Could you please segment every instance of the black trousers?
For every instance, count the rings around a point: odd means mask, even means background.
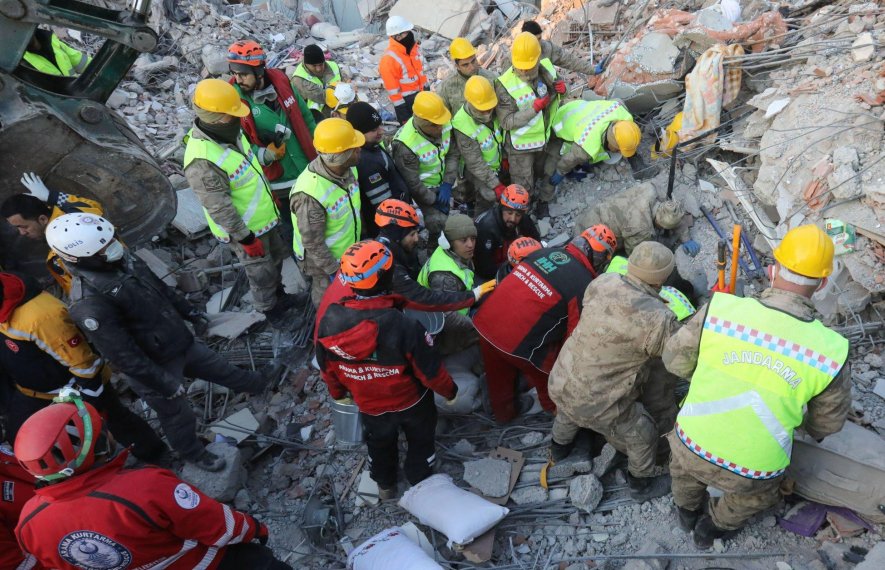
[[[176,378],[200,378],[210,382],[224,386],[238,392],[259,393],[265,388],[266,382],[257,371],[251,371],[235,367],[200,341],[195,341],[183,355],[161,366]],[[158,418],[171,447],[183,458],[196,458],[202,453],[204,446],[199,440],[196,434],[196,418],[188,401],[184,395],[168,398],[152,387],[127,377],[132,388],[157,414]]]
[[[226,547],[217,570],[292,570],[291,566],[276,559],[271,549],[256,543],[248,543],[246,544],[237,544]]]
[[[435,433],[437,421],[437,412],[432,391],[427,389],[422,398],[413,406],[405,410],[373,416],[360,413],[365,433],[369,456],[371,478],[382,488],[394,488],[397,482],[398,454],[397,443],[400,429],[406,435],[407,448],[404,469],[408,481],[412,486],[432,475],[432,467],[435,460]]]

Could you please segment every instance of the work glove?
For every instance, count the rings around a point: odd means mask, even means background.
[[[285,155],[286,150],[286,146],[285,141],[278,146],[274,143],[270,143],[266,148],[275,161],[281,160]]]
[[[589,172],[582,170],[576,169],[565,176],[571,180],[582,181],[589,176]]]
[[[449,407],[453,407],[457,401],[458,399],[457,392],[454,397],[450,400],[445,400],[445,405]]]
[[[280,124],[275,126],[274,134],[277,139],[284,143],[290,138],[292,134],[292,130],[284,125]]]
[[[346,397],[339,399],[334,400],[336,404],[345,405],[352,405],[354,404],[354,400],[350,396],[346,396]]]
[[[256,237],[254,233],[250,232],[248,236],[239,242],[243,248],[247,256],[251,258],[258,257],[263,257],[265,253],[264,247],[262,241]]]
[[[699,243],[694,240],[689,240],[682,245],[682,248],[685,253],[691,257],[695,257],[700,251],[701,247]]]
[[[269,537],[269,531],[267,525],[259,522],[253,517],[258,526],[258,528],[255,535],[255,539],[263,546],[267,544]]]
[[[444,213],[447,213],[451,203],[452,192],[453,184],[444,182],[438,188],[437,200],[435,201],[436,208],[443,212],[442,208],[446,208]]]
[[[605,69],[607,62],[608,57],[606,57],[599,61],[594,68],[594,74],[597,75],[601,74]]]
[[[32,196],[45,203],[48,202],[50,192],[48,188],[42,180],[41,177],[32,172],[23,174],[21,182],[28,190],[28,195]]]
[[[496,199],[500,199],[503,192],[506,188],[507,187],[503,184],[499,184],[493,189],[496,197]]]
[[[551,185],[556,186],[557,186],[562,182],[565,177],[565,176],[557,171],[550,177],[549,181]]]
[[[562,95],[566,94],[567,90],[566,84],[564,81],[560,80],[554,83],[554,88],[555,92],[561,95]]]
[[[186,317],[186,319],[193,324],[195,334],[198,336],[202,336],[205,334],[209,327],[210,322],[207,315],[204,312],[194,309]]]
[[[536,113],[543,111],[550,103],[550,95],[545,95],[544,97],[536,99],[533,103],[533,108]]]
[[[711,292],[716,293],[722,293],[731,294],[731,291],[729,289],[727,283],[723,288],[719,288],[718,281],[713,285],[712,289],[711,287]]]
[[[477,302],[484,296],[490,293],[495,289],[496,285],[496,280],[492,279],[485,282],[476,287],[472,290],[474,294],[475,298]]]

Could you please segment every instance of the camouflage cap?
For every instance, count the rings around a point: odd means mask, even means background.
[[[670,230],[679,226],[685,213],[684,208],[677,202],[673,200],[667,200],[657,204],[654,213],[654,222],[662,228]]]
[[[675,256],[671,250],[658,242],[648,241],[641,243],[633,250],[628,259],[627,273],[650,285],[656,286],[663,284],[672,272],[675,266]]]
[[[469,237],[477,237],[477,229],[472,219],[466,215],[457,213],[450,216],[445,223],[444,232],[445,237],[451,242],[452,241]]]

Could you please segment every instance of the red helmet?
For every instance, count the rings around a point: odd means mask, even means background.
[[[420,224],[416,210],[409,204],[403,201],[391,198],[383,201],[379,205],[376,211],[375,218],[376,226],[383,227],[390,225],[396,225],[405,228],[415,228]]]
[[[530,254],[541,249],[544,246],[538,241],[529,237],[521,237],[514,241],[508,248],[507,255],[509,263],[514,267],[519,264],[522,260]]]
[[[588,243],[593,251],[602,252],[612,255],[618,246],[616,236],[609,227],[603,224],[597,224],[585,230],[581,235]]]
[[[98,412],[91,404],[85,403],[76,398],[73,402],[56,403],[38,411],[28,418],[19,430],[14,443],[14,454],[23,468],[39,479],[50,481],[87,471],[93,465],[95,458],[95,445],[102,431],[103,422]]]
[[[339,278],[343,284],[357,290],[369,290],[375,287],[380,281],[385,272],[389,271],[393,265],[392,255],[388,248],[380,242],[372,240],[363,240],[352,245],[343,253],[340,262]]]
[[[500,202],[504,207],[515,210],[524,212],[528,210],[530,199],[527,190],[522,186],[518,184],[511,184],[505,188],[500,197]]]
[[[254,40],[241,40],[232,44],[228,49],[228,63],[256,67],[264,65],[266,61],[266,54],[262,47]]]

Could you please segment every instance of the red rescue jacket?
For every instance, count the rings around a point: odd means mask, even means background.
[[[34,477],[20,466],[14,457],[3,450],[0,450],[0,570],[38,570],[44,568],[35,562],[32,556],[25,556],[18,544],[15,537],[14,530],[23,507],[34,494],[35,481]]]
[[[482,304],[473,318],[474,326],[481,336],[502,352],[530,361],[539,370],[548,374],[560,349],[577,324],[581,313],[584,291],[597,274],[587,257],[570,243],[564,248],[546,248],[531,254],[502,279],[492,294]]]
[[[25,506],[15,532],[22,548],[48,567],[63,570],[90,568],[153,568],[213,570],[220,563],[227,545],[249,542],[254,538],[259,525],[254,518],[216,501],[181,480],[171,471],[155,467],[124,469],[123,465],[128,455],[125,451],[107,464],[62,482],[37,489],[36,494]]]

